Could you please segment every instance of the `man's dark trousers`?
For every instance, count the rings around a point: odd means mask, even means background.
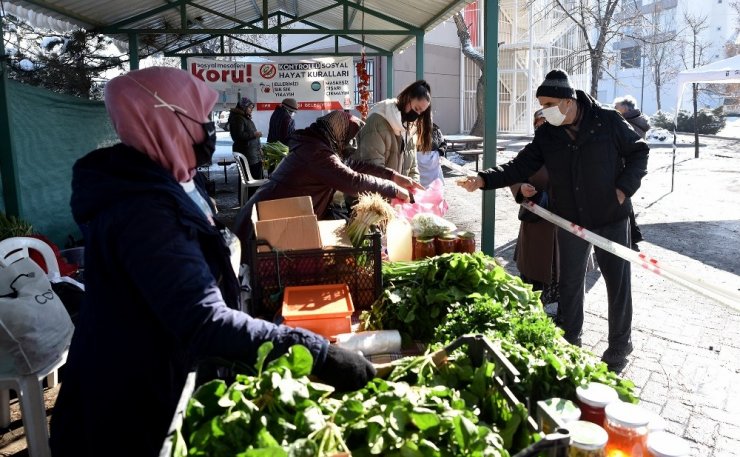
[[[584,315],[583,308],[585,291],[584,287],[587,262],[591,246],[587,241],[559,227],[557,233],[560,255],[560,296],[557,319],[558,324],[565,332],[565,339],[574,344],[580,344]],[[630,263],[597,247],[593,247],[596,259],[606,284],[608,301],[609,348],[619,350],[627,346],[631,337],[632,308]],[[590,231],[626,247],[630,247],[630,232],[629,219],[625,219]]]

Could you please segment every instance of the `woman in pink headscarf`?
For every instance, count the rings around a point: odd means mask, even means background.
[[[256,320],[239,310],[239,288],[230,257],[239,258],[238,248],[231,252],[203,189],[192,182],[197,165],[210,163],[215,144],[215,128],[208,118],[218,95],[202,81],[179,69],[154,67],[129,73],[111,80],[106,87],[105,103],[121,143],[91,152],[74,164],[71,209],[85,236],[86,293],[51,423],[51,445],[54,456],[155,456],[159,453],[188,371],[200,360],[212,356],[254,363],[260,343],[273,341],[275,357],[296,343],[306,346],[314,356],[313,374],[340,390],[356,390],[376,374],[372,365],[360,355],[329,346],[324,338],[313,333]]]

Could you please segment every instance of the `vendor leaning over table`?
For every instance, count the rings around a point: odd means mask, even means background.
[[[308,348],[315,359],[313,374],[340,390],[357,390],[376,374],[374,368],[363,356],[331,346],[319,335],[254,319],[237,310],[239,289],[229,253],[238,257],[238,242],[232,252],[223,228],[215,219],[205,191],[192,181],[197,165],[210,163],[216,142],[214,123],[207,121],[218,95],[202,81],[180,69],[152,67],[113,78],[106,86],[105,104],[121,143],[88,153],[73,166],[71,210],[85,237],[86,292],[51,422],[51,447],[54,456],[158,456],[189,370],[200,360],[213,356],[254,364],[260,344],[270,340],[274,345],[273,358],[299,342]]]
[[[267,183],[262,186],[240,211],[235,222],[235,229],[244,247],[252,233],[251,213],[253,205],[260,201],[311,195],[314,212],[320,220],[333,218],[328,209],[336,190],[349,195],[357,195],[364,192],[376,192],[389,199],[397,198],[407,202],[410,198],[409,189],[423,187],[410,178],[383,166],[349,160],[344,160],[350,148],[351,140],[356,136],[363,122],[345,111],[334,111],[316,120],[308,128],[296,131],[290,140],[290,153],[284,158]]]

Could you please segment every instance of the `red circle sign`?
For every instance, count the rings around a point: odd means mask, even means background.
[[[259,69],[260,76],[266,79],[271,79],[276,76],[276,69],[275,65],[271,64],[265,64],[260,66],[260,71]]]

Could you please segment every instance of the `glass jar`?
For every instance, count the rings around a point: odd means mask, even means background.
[[[437,236],[435,242],[436,254],[439,255],[456,252],[457,246],[457,236],[453,233],[447,233],[442,235]]]
[[[605,415],[604,409],[607,405],[618,400],[618,395],[615,389],[607,385],[601,383],[591,382],[592,383],[577,387],[576,392],[578,405],[581,410],[581,420],[592,422],[600,426],[604,425]]]
[[[640,457],[646,454],[647,427],[649,420],[648,412],[638,405],[617,401],[607,405],[605,409],[606,418],[604,423],[604,427],[609,437],[606,447],[606,457],[635,456]]]
[[[577,420],[569,423],[566,427],[569,432],[571,440],[568,450],[568,457],[605,457],[605,446],[607,442],[608,436],[605,430],[601,427],[590,422]]]
[[[457,239],[457,252],[464,253],[473,253],[476,251],[476,247],[475,234],[471,232],[467,231],[456,231]]]
[[[414,242],[414,260],[418,260],[432,257],[436,256],[435,237],[415,237]]]
[[[544,414],[540,414],[539,421],[539,426],[543,433],[548,434],[553,432],[558,425],[567,427],[568,423],[580,420],[581,412],[577,405],[572,401],[560,398],[550,398],[537,404],[557,423],[550,422]]]
[[[652,457],[689,457],[691,450],[689,444],[683,439],[669,433],[662,431],[650,432],[647,439],[647,456]]]

